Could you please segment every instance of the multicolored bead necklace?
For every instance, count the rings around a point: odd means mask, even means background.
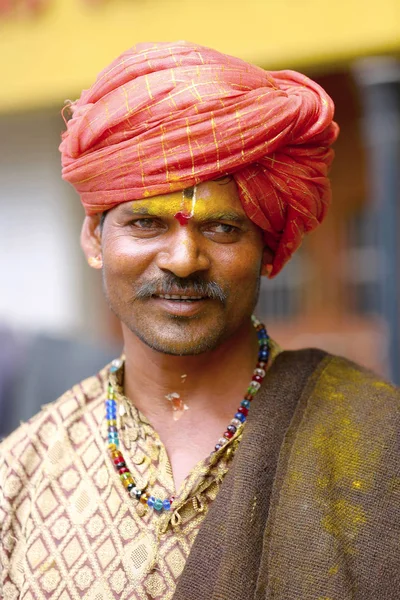
[[[112,460],[124,486],[131,497],[159,512],[171,510],[173,498],[163,500],[155,497],[136,487],[133,476],[127,466],[120,448],[120,443],[117,425],[117,403],[113,386],[109,381],[108,388],[108,397],[105,402],[108,433],[108,449]],[[245,396],[238,409],[223,435],[218,441],[211,454],[220,450],[234,436],[237,431],[246,421],[251,402],[258,391],[265,376],[269,355],[269,337],[264,325],[257,320],[255,316],[252,316],[252,321],[257,333],[259,346],[258,361]],[[121,361],[117,360],[112,363],[109,373],[115,373],[121,366]]]

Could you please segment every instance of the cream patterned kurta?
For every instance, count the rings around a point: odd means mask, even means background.
[[[104,402],[107,395],[108,369],[104,368],[97,376],[89,378],[66,393],[57,401],[47,406],[28,423],[23,424],[0,445],[0,562],[2,569],[0,596],[6,600],[41,600],[47,598],[54,600],[157,599],[171,599],[199,528],[226,472],[241,435],[240,429],[224,448],[199,463],[185,480],[175,499],[172,511],[160,515],[129,496],[123,486],[107,452]],[[120,393],[117,398],[127,411],[121,427],[121,447],[128,466],[136,481],[156,496],[165,498],[175,494],[172,472],[165,448],[149,422]],[[274,347],[271,357],[278,352]]]

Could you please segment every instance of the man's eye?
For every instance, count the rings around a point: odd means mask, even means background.
[[[240,238],[241,232],[241,228],[225,223],[217,222],[207,224],[203,232],[204,235],[213,241],[217,243],[232,243],[238,241]]]
[[[213,232],[221,234],[227,234],[238,233],[239,229],[236,227],[228,224],[220,223],[216,223],[212,225],[211,224],[210,228]]]
[[[156,219],[150,218],[140,218],[135,220],[130,223],[130,224],[133,228],[142,229],[150,229],[155,228],[159,226],[159,224]]]

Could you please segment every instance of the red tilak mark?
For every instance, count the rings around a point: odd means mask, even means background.
[[[174,218],[176,218],[182,227],[183,226],[187,226],[190,218],[191,218],[191,215],[185,212],[179,211],[174,216]]]

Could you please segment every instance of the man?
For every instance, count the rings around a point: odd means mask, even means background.
[[[174,44],[142,44],[126,52],[101,73],[93,86],[73,105],[61,146],[64,178],[78,190],[86,212],[81,242],[91,267],[102,269],[105,295],[123,327],[124,356],[74,388],[9,437],[1,446],[2,530],[3,598],[170,599],[392,599],[399,597],[399,394],[393,387],[347,361],[320,351],[282,352],[252,314],[257,301],[261,274],[276,275],[300,244],[303,234],[318,226],[331,200],[327,172],[333,156],[330,146],[337,136],[332,101],[316,83],[293,71],[270,73],[202,46],[181,42]]]

